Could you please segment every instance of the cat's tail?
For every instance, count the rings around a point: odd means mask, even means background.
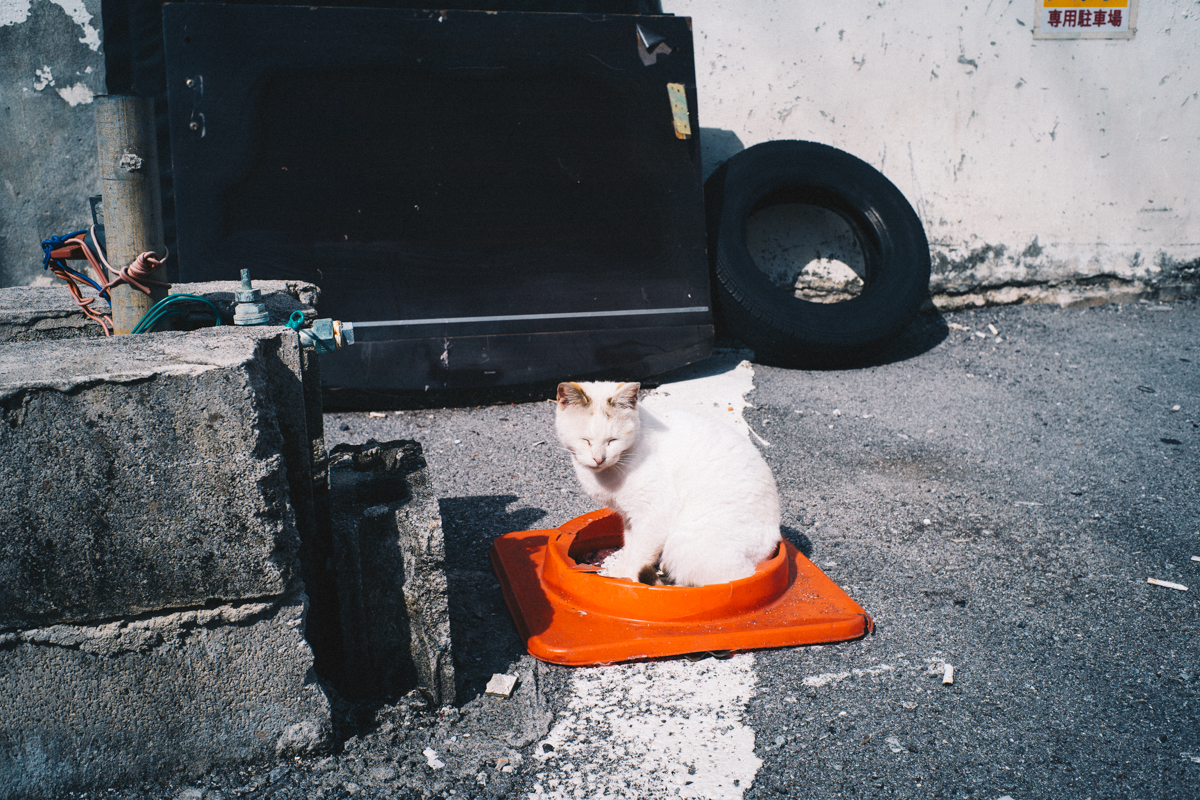
[[[651,586],[658,585],[666,585],[665,576],[660,573],[656,563],[651,563],[642,567],[638,574],[638,581],[643,584]]]

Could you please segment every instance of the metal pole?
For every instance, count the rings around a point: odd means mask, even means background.
[[[152,251],[162,256],[165,252],[154,116],[154,102],[152,98],[113,95],[96,97],[97,140],[103,200],[107,259],[116,270],[126,267],[143,252]],[[152,305],[167,296],[166,287],[150,286],[152,294],[148,295],[132,286],[123,284],[110,290],[114,334],[129,334]],[[150,276],[155,280],[163,280],[164,269],[159,268]]]

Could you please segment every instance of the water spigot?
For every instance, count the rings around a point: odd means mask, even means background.
[[[252,288],[251,281],[248,269],[241,269],[241,288],[236,293],[236,304],[234,314],[234,323],[239,326],[266,325],[268,321],[268,315],[260,290]]]

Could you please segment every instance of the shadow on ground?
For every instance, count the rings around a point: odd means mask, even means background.
[[[949,327],[940,313],[936,311],[918,314],[913,320],[890,339],[858,351],[852,355],[827,356],[821,353],[810,353],[794,351],[783,354],[771,354],[755,352],[754,362],[770,366],[804,370],[829,370],[862,369],[911,360],[932,350],[949,336]],[[735,339],[718,339],[718,346],[738,347],[742,345]]]
[[[913,359],[932,350],[944,341],[949,336],[949,328],[942,314],[936,310],[919,314],[891,340],[872,356],[865,359],[859,366],[864,367],[879,366]]]
[[[464,705],[482,694],[490,677],[496,673],[504,673],[527,652],[524,643],[518,636],[490,561],[489,550],[493,540],[506,532],[534,529],[547,512],[536,508],[508,508],[520,499],[513,495],[492,495],[443,499],[439,501],[445,542],[452,646],[455,658],[457,703]]]
[[[813,544],[807,536],[798,530],[789,526],[781,526],[781,532],[784,538],[792,544],[807,558],[811,558],[813,551]]]

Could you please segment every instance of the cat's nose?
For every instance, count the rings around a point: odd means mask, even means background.
[[[597,457],[593,456],[594,461],[597,466],[602,465],[605,460],[604,456]]]

